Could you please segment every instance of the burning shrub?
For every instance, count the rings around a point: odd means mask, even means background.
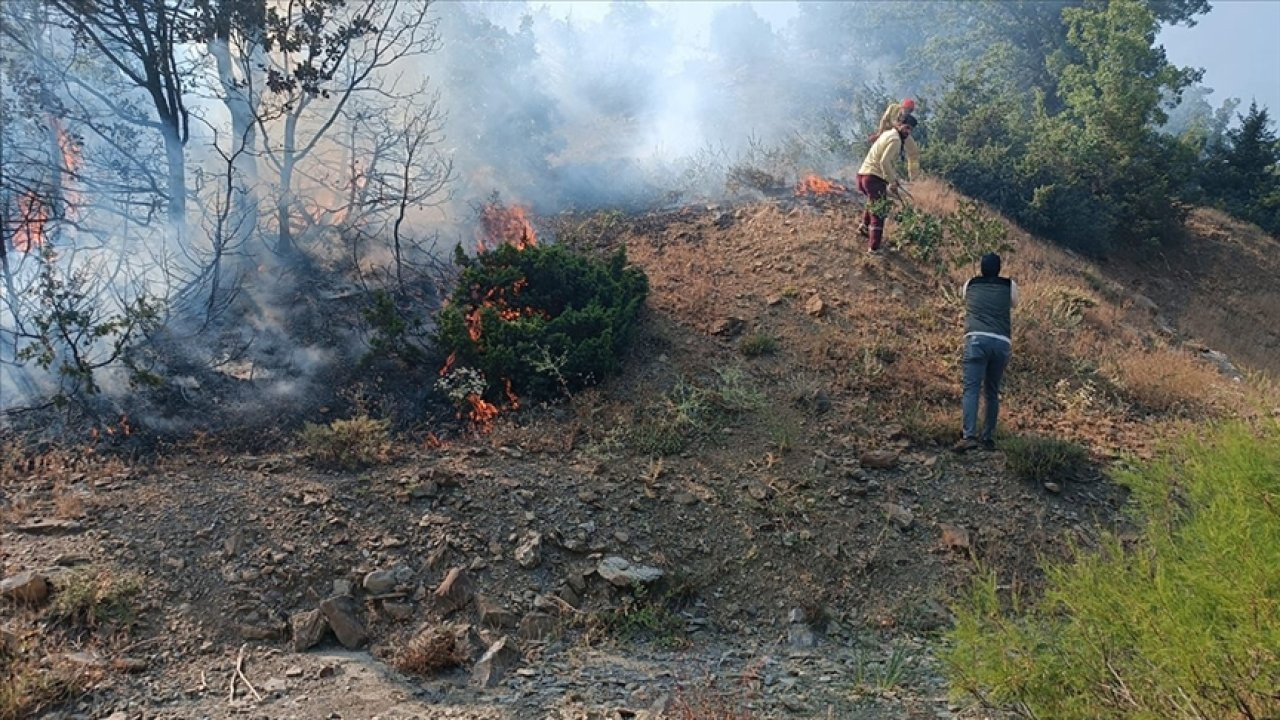
[[[336,420],[326,426],[306,423],[300,434],[300,440],[308,456],[312,459],[323,464],[352,469],[385,461],[388,457],[390,449],[389,419],[372,419],[364,414],[348,420]]]
[[[439,313],[437,335],[438,345],[452,356],[444,375],[455,364],[478,369],[487,382],[487,394],[491,399],[511,398],[514,392],[549,397],[590,384],[619,370],[623,353],[631,341],[648,288],[648,279],[640,269],[627,267],[625,252],[620,248],[606,263],[577,253],[561,245],[544,246],[526,242],[503,244],[468,261],[447,307]]]

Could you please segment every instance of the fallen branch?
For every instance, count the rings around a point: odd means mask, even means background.
[[[239,652],[235,669],[235,673],[254,695],[255,699],[261,702],[263,697],[260,694],[244,674],[242,669],[243,665],[245,645],[242,645]]]

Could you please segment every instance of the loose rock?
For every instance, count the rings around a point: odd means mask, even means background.
[[[360,647],[368,640],[367,632],[357,616],[357,607],[355,601],[350,596],[336,595],[321,602],[320,609],[339,642],[349,649],[355,649]]]
[[[885,503],[884,508],[887,516],[893,522],[902,530],[906,530],[910,528],[914,520],[914,515],[907,509],[895,503]]]
[[[480,618],[480,625],[496,629],[508,629],[515,628],[518,622],[517,616],[486,596],[477,595],[475,599]]]
[[[389,593],[393,591],[396,585],[396,580],[392,571],[386,570],[380,570],[371,572],[365,575],[362,584],[365,590],[372,595],[381,595]]]
[[[303,652],[319,643],[329,626],[324,614],[320,609],[294,613],[290,619],[290,623],[292,635],[292,647],[295,652]]]
[[[12,600],[16,602],[33,605],[40,604],[47,599],[49,592],[48,582],[44,576],[31,571],[26,571],[0,581],[0,597]]]
[[[940,525],[943,545],[949,549],[957,549],[964,550],[970,548],[970,540],[968,531],[965,528],[944,523]]]
[[[540,564],[541,560],[540,550],[541,546],[541,535],[537,533],[531,533],[516,549],[514,555],[517,564],[526,569],[531,569]]]
[[[895,467],[898,463],[899,459],[899,454],[895,451],[881,450],[879,451],[868,451],[861,454],[860,459],[861,466],[865,468],[876,469],[887,469]]]
[[[552,637],[558,628],[558,624],[555,618],[548,614],[540,612],[534,612],[526,615],[521,620],[518,632],[519,637],[524,640],[542,640]]]
[[[506,636],[500,638],[489,647],[481,658],[474,666],[471,677],[471,684],[478,687],[491,688],[496,686],[508,672],[520,662],[520,653]]]
[[[474,584],[465,570],[459,567],[454,567],[447,574],[434,593],[436,604],[440,612],[446,615],[464,607],[471,602],[474,591]]]
[[[661,579],[665,575],[664,571],[658,568],[633,563],[619,556],[610,556],[601,560],[596,572],[605,580],[618,587],[628,587],[634,585],[648,585]]]

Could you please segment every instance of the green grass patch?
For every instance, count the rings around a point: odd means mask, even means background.
[[[1132,547],[1110,536],[1096,552],[1080,552],[1074,562],[1048,566],[1044,596],[1031,607],[1002,593],[993,574],[983,577],[956,606],[957,622],[944,655],[953,688],[1026,717],[1072,720],[1210,718],[1280,718],[1280,502],[1280,425],[1259,433],[1239,424],[1217,430],[1208,441],[1189,441],[1168,459],[1122,473],[1119,479],[1133,490],[1133,507],[1145,521],[1139,540]]]

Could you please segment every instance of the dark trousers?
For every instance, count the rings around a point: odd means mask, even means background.
[[[963,432],[965,438],[978,439],[977,420],[979,401],[979,391],[984,390],[986,409],[982,437],[984,441],[993,440],[999,414],[999,394],[1005,369],[1011,357],[1011,345],[1002,339],[986,336],[966,336],[963,357]]]
[[[857,174],[858,189],[867,197],[867,204],[864,210],[862,222],[867,227],[869,234],[869,249],[878,250],[882,242],[884,223],[884,217],[871,212],[871,204],[887,196],[888,183],[880,177],[873,175]]]

